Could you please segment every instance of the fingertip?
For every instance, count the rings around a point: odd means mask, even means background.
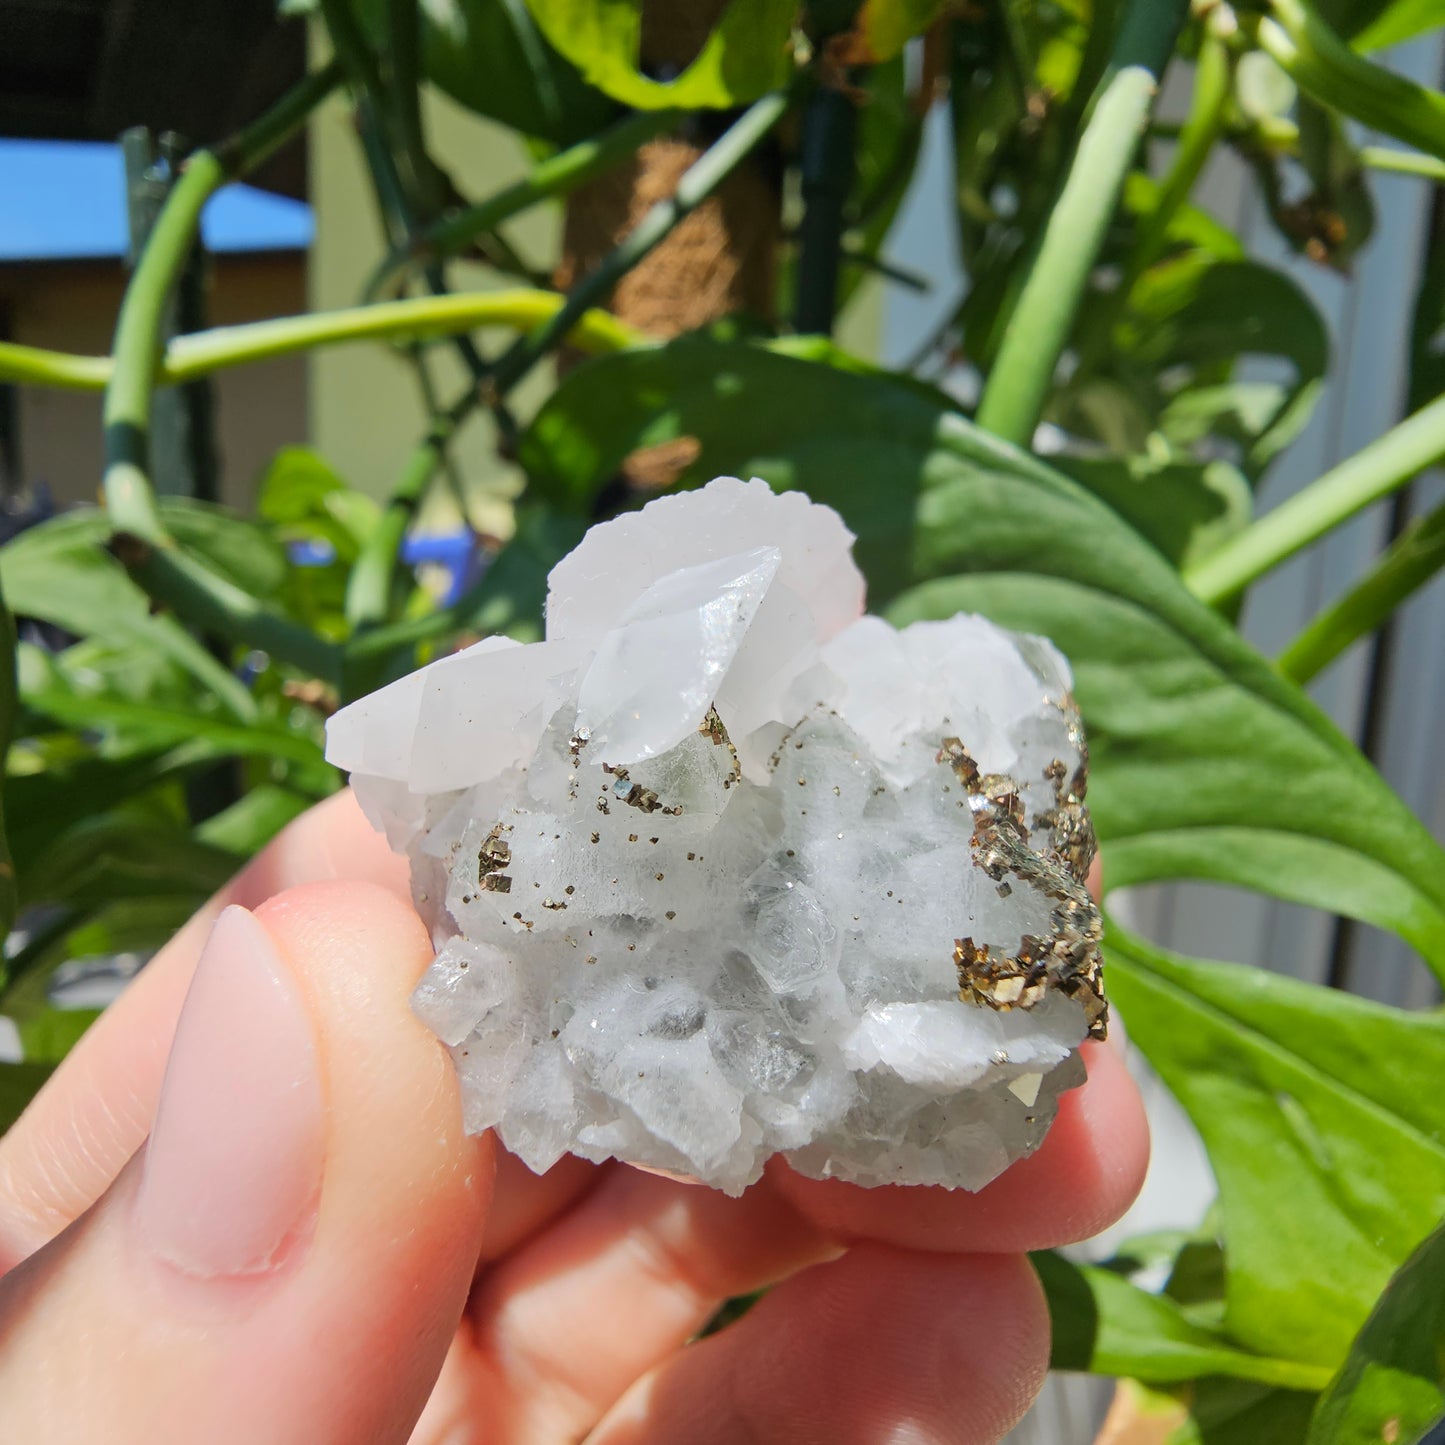
[[[1058,1116],[1040,1148],[976,1193],[930,1186],[887,1185],[869,1189],[835,1180],[819,1181],[802,1177],[777,1158],[769,1165],[768,1181],[825,1234],[844,1243],[872,1240],[915,1249],[951,1253],[1022,1252],[1074,1242],[1097,1233],[1123,1214],[1141,1189],[1149,1157],[1148,1129],[1139,1093],[1115,1047],[1087,1043],[1082,1050],[1090,1074],[1085,1084],[1061,1097]]]
[[[881,1440],[924,1440],[970,1445],[997,1440],[1016,1423],[1036,1395],[1048,1366],[1048,1317],[1040,1287],[1026,1260],[1018,1256],[940,1257],[880,1244],[864,1244],[835,1261],[807,1269],[778,1286],[738,1323],[681,1353],[635,1386],[593,1435],[597,1445],[656,1445],[683,1438],[697,1445],[827,1439],[831,1445],[870,1445]]]

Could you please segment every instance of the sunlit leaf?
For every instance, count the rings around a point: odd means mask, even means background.
[[[527,0],[528,8],[547,40],[576,66],[585,80],[617,101],[634,109],[683,108],[730,108],[752,100],[786,83],[794,67],[790,42],[797,11],[796,0],[731,0],[699,51],[673,80],[654,80],[642,72],[639,53],[643,34],[643,0]]]
[[[98,510],[85,508],[65,513],[26,531],[0,547],[0,584],[15,615],[42,620],[80,637],[95,637],[122,646],[137,645],[166,657],[194,677],[238,719],[254,716],[255,706],[245,687],[170,615],[153,613],[150,600],[103,545],[110,527]]]
[[[1225,1375],[1291,1389],[1320,1389],[1330,1378],[1326,1368],[1244,1351],[1219,1335],[1192,1324],[1173,1300],[1145,1292],[1109,1270],[1074,1264],[1053,1253],[1033,1256],[1049,1302],[1053,1327],[1051,1366],[1056,1369],[1122,1375],[1160,1385],[1212,1375]]]
[[[1414,1442],[1445,1415],[1445,1228],[1436,1229],[1397,1272],[1355,1340],[1343,1368],[1319,1402],[1308,1437],[1309,1445],[1377,1445],[1384,1441]]]
[[[1445,1099],[1421,1083],[1445,1071],[1445,1015],[1412,1013],[1242,966],[1194,962],[1163,953],[1111,925],[1108,937],[1109,988],[1139,1046],[1189,1114],[1204,1140],[1219,1187],[1227,1266],[1225,1326],[1233,1340],[1257,1351],[1332,1368],[1343,1358],[1371,1306],[1402,1260],[1445,1211]]]

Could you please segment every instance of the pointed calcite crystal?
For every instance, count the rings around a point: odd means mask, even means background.
[[[1094,843],[1084,804],[1084,748],[1065,663],[1050,644],[965,615],[897,630],[862,613],[864,590],[841,519],[803,496],[726,478],[596,527],[551,574],[546,641],[524,647],[496,637],[421,670],[342,710],[329,725],[328,757],[347,771],[367,814],[412,861],[415,898],[439,951],[412,1002],[457,1061],[469,1129],[495,1128],[507,1147],[540,1172],[566,1152],[678,1171],[738,1193],[776,1152],[810,1176],[979,1187],[1041,1142],[1062,1091],[1082,1081],[1079,1042],[1104,1030],[1096,911],[1082,886]]]

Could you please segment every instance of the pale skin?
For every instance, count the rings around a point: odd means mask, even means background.
[[[803,1179],[776,1161],[741,1199],[623,1167],[567,1159],[539,1179],[488,1138],[464,1135],[455,1078],[445,1052],[405,1005],[431,951],[407,897],[406,873],[344,793],[300,819],[182,931],[86,1036],[0,1146],[0,1389],[6,1438],[52,1442],[356,1445],[511,1445],[777,1442],[789,1445],[889,1445],[993,1441],[1019,1417],[1041,1384],[1048,1354],[1047,1311],[1023,1252],[1085,1238],[1119,1217],[1141,1185],[1149,1147],[1142,1109],[1114,1044],[1088,1045],[1089,1083],[1068,1095],[1043,1147],[978,1194],[914,1188],[864,1189]],[[194,1277],[153,1254],[137,1229],[137,1189],[181,1005],[215,916],[229,902],[253,909],[296,987],[315,1037],[324,1101],[321,1183],[301,1238],[268,1268],[239,1277]],[[690,1343],[723,1300],[773,1284],[763,1303],[721,1334]]]

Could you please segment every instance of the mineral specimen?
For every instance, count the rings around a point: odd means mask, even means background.
[[[1041,1142],[1062,1091],[1083,1080],[1078,1043],[1104,1030],[1097,913],[1082,884],[1094,850],[1084,799],[1086,757],[1066,664],[1050,644],[967,615],[895,629],[862,613],[863,583],[841,518],[801,495],[727,477],[596,527],[550,575],[546,640],[526,647],[493,637],[344,708],[329,725],[328,757],[346,770],[368,815],[412,861],[415,899],[439,950],[412,1003],[456,1059],[469,1129],[495,1128],[507,1147],[540,1172],[565,1152],[677,1171],[736,1194],[778,1153],[809,1176],[978,1188]]]

